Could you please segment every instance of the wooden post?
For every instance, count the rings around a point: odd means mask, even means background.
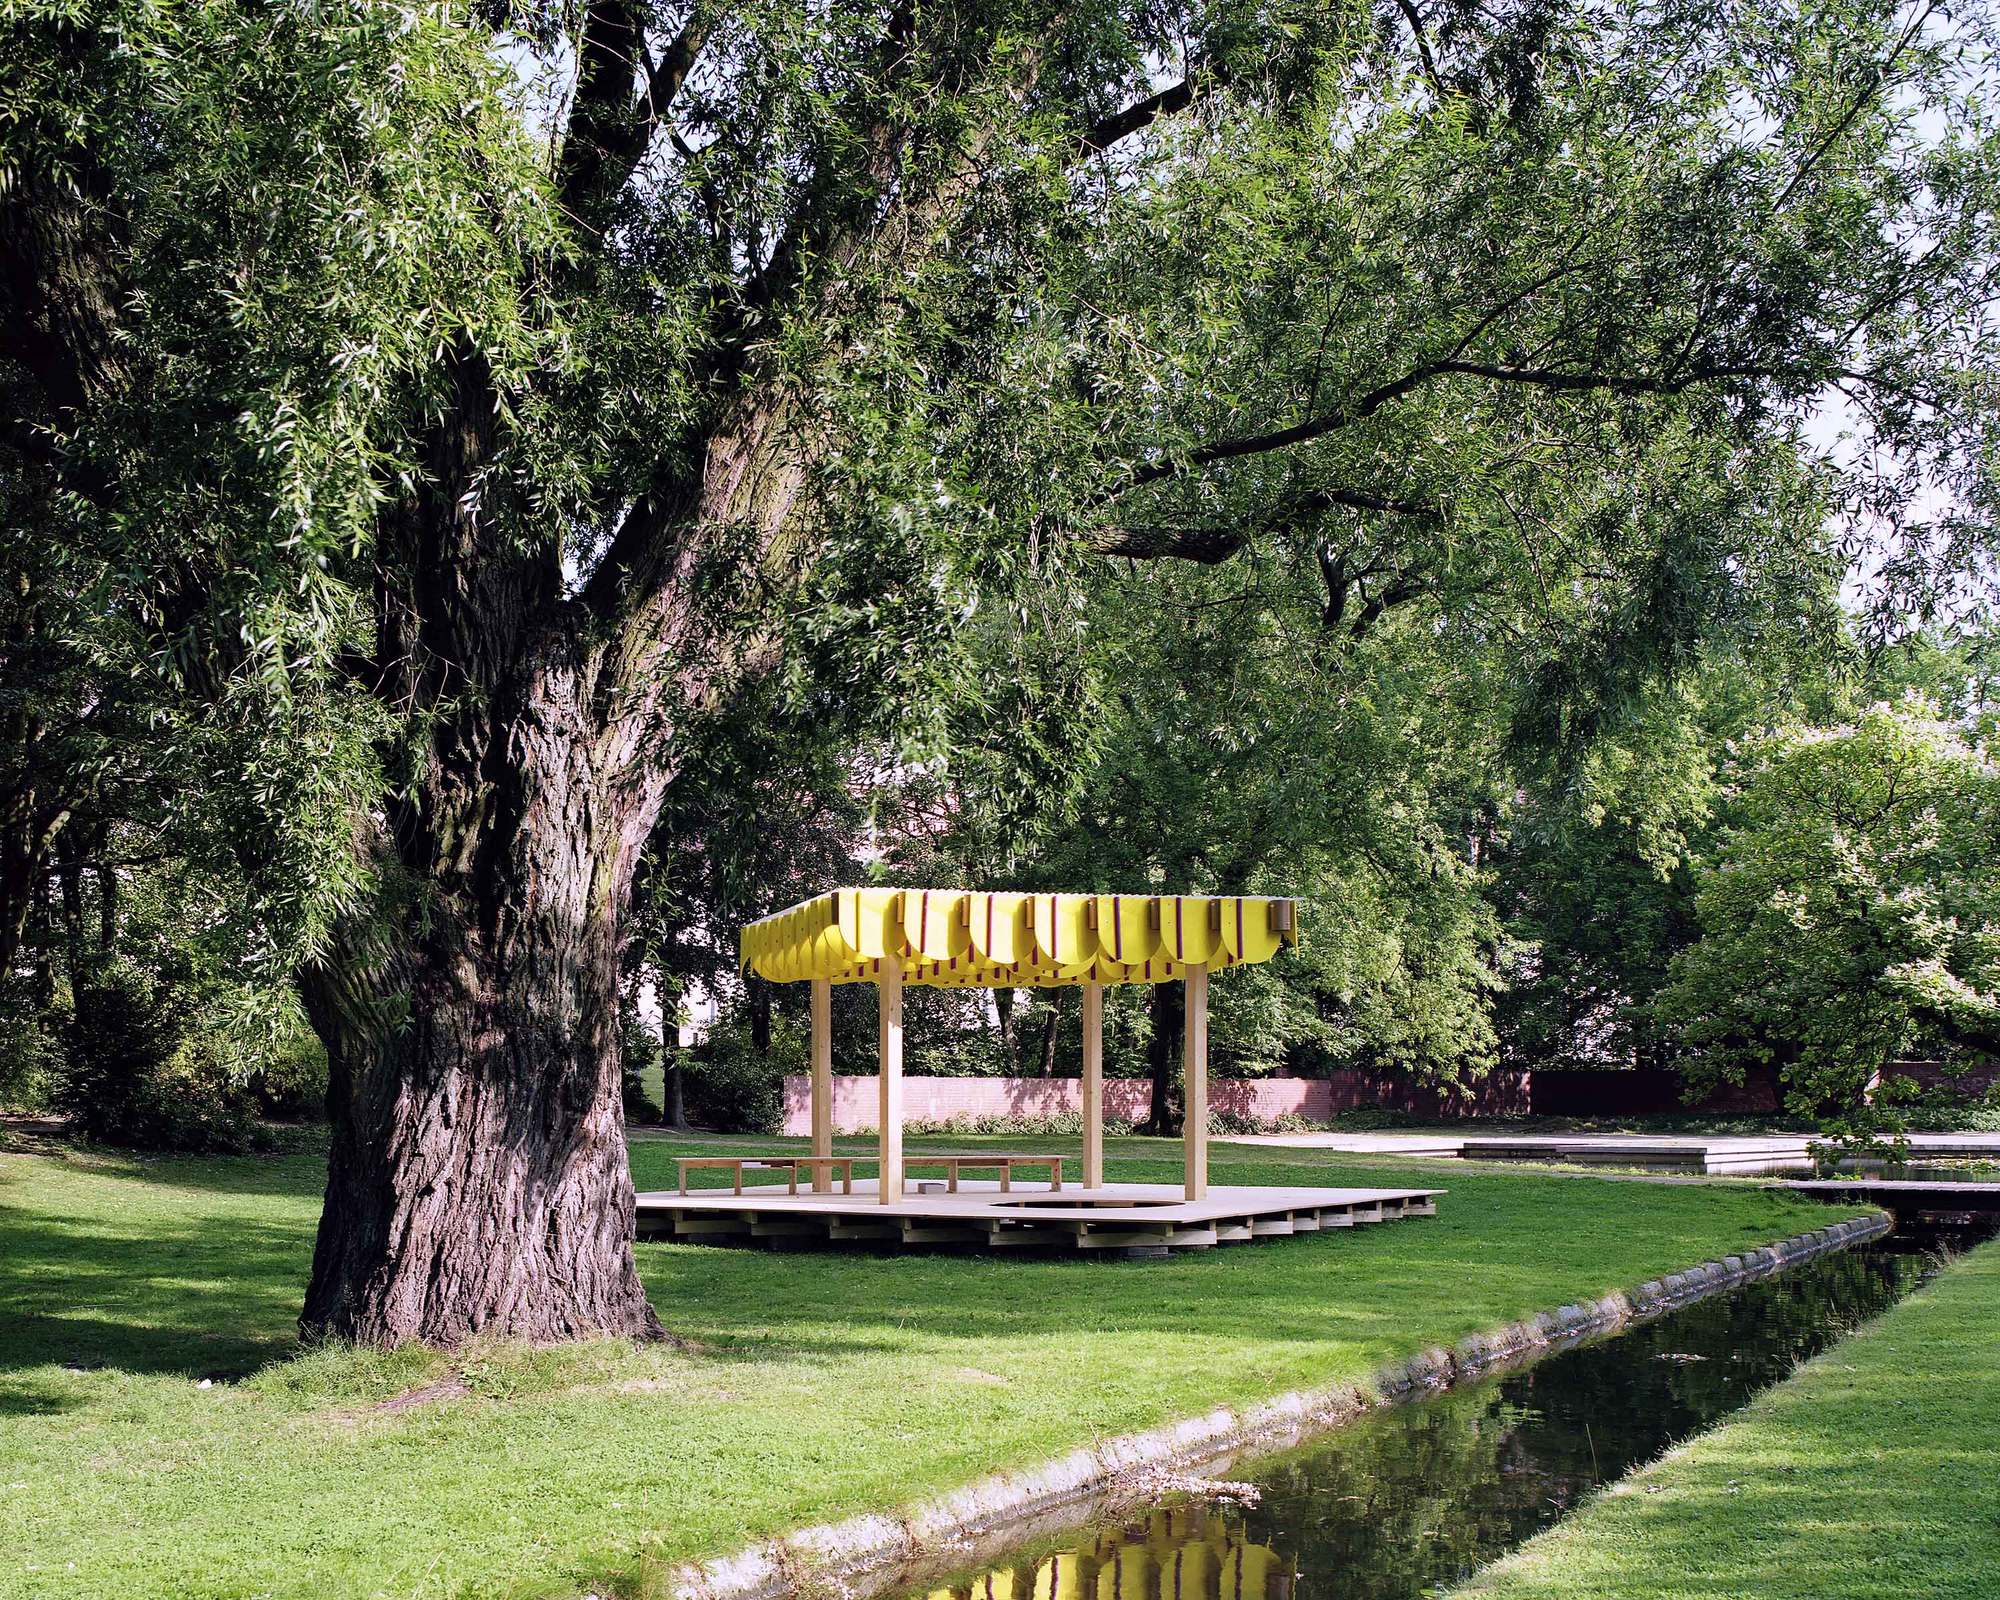
[[[901,1200],[903,1192],[902,1123],[903,1115],[902,1052],[902,1013],[903,963],[901,957],[893,954],[883,957],[878,980],[878,1052],[879,1060],[878,1137],[879,1163],[878,1194],[882,1205]]]
[[[1103,1074],[1102,1041],[1103,986],[1096,982],[1085,982],[1082,994],[1082,1061],[1083,1179],[1085,1189],[1096,1189],[1103,1185]]]
[[[1207,1065],[1207,1001],[1208,973],[1205,967],[1190,967],[1184,980],[1185,1010],[1183,1067],[1185,1115],[1184,1120],[1185,1199],[1192,1200],[1204,1199],[1207,1189],[1208,1106]]]
[[[811,1153],[816,1157],[831,1157],[833,1132],[832,1079],[831,987],[827,979],[813,979],[810,988],[811,1054]],[[817,1193],[830,1192],[834,1183],[831,1166],[815,1165],[812,1171],[812,1190]]]

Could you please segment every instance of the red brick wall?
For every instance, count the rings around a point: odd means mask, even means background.
[[[1912,1079],[1924,1090],[1941,1090],[1950,1095],[1970,1099],[1982,1097],[2000,1080],[2000,1062],[1975,1065],[1958,1074],[1951,1073],[1941,1063],[1930,1061],[1898,1061],[1889,1063],[1883,1070],[1883,1078],[1904,1077]]]

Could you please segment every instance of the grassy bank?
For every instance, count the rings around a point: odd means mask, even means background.
[[[1670,1453],[1457,1592],[1462,1600],[1851,1600],[1984,1600],[2000,1585],[2000,1293],[2000,1245],[1989,1245],[1761,1398],[1741,1418]]]
[[[316,1157],[141,1162],[72,1153],[0,1155],[0,1515],[7,1532],[0,1595],[556,1595],[627,1590],[641,1561],[715,1552],[796,1524],[900,1502],[1114,1433],[1308,1384],[1360,1377],[1391,1356],[1828,1221],[1829,1212],[1752,1188],[1672,1186],[1219,1146],[1215,1181],[1448,1185],[1438,1218],[1139,1263],[773,1254],[662,1244],[640,1246],[641,1272],[667,1324],[704,1342],[694,1353],[600,1342],[540,1352],[295,1352],[292,1331],[317,1215],[321,1168]],[[1131,1139],[1112,1147],[1113,1178],[1172,1179],[1177,1146]],[[665,1187],[681,1144],[647,1140],[633,1151],[641,1187]]]

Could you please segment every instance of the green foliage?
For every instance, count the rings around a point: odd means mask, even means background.
[[[60,1015],[40,1005],[17,984],[0,988],[0,1110],[29,1112],[45,1109],[62,1073],[64,1054]]]
[[[1793,1108],[1865,1124],[1864,1091],[1885,1062],[1929,1042],[1989,1052],[2000,1043],[2000,786],[1981,729],[1940,721],[1926,702],[1876,705],[1851,723],[1829,728],[1788,727],[1748,745],[1737,763],[1725,826],[1702,867],[1695,909],[1701,937],[1675,960],[1659,1012],[1694,1056],[1688,1075],[1695,1086],[1739,1075],[1748,1063],[1777,1063]],[[1872,1114],[1893,1121],[1893,1108],[1879,1104]]]
[[[75,1010],[66,1030],[63,1073],[53,1102],[86,1137],[96,1142],[139,1149],[213,1153],[240,1152],[252,1143],[252,1103],[243,1086],[194,1030],[186,995],[163,987],[126,965],[113,965],[77,989]]]
[[[805,1031],[781,1014],[771,1019],[769,1050],[759,1051],[754,1044],[749,1018],[739,1011],[718,1018],[688,1064],[686,1090],[687,1113],[693,1122],[725,1132],[773,1134],[780,1130],[783,1110],[783,1077],[808,1071],[808,1044]]]

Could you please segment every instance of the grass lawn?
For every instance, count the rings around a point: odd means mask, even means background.
[[[0,1157],[0,1596],[559,1595],[632,1591],[642,1569],[859,1509],[884,1508],[1111,1434],[1317,1382],[1362,1378],[1388,1357],[1827,1222],[1842,1214],[1746,1186],[1667,1186],[1464,1166],[1217,1146],[1215,1182],[1446,1185],[1440,1217],[1134,1263],[798,1254],[641,1244],[640,1270],[666,1323],[705,1342],[695,1354],[608,1341],[539,1351],[296,1352],[293,1325],[307,1269],[323,1171],[318,1156],[138,1161],[59,1151]],[[1175,1179],[1179,1146],[1134,1138],[1113,1143],[1110,1175],[1135,1182]],[[633,1146],[640,1187],[668,1187],[675,1154],[721,1146],[654,1139]],[[449,1382],[463,1394],[385,1407],[422,1386]]]
[[[1975,1250],[1936,1281],[1760,1398],[1737,1420],[1690,1442],[1630,1478],[1457,1593],[1465,1600],[1830,1600],[1974,1600],[2000,1593],[2000,1267],[2000,1243]]]

